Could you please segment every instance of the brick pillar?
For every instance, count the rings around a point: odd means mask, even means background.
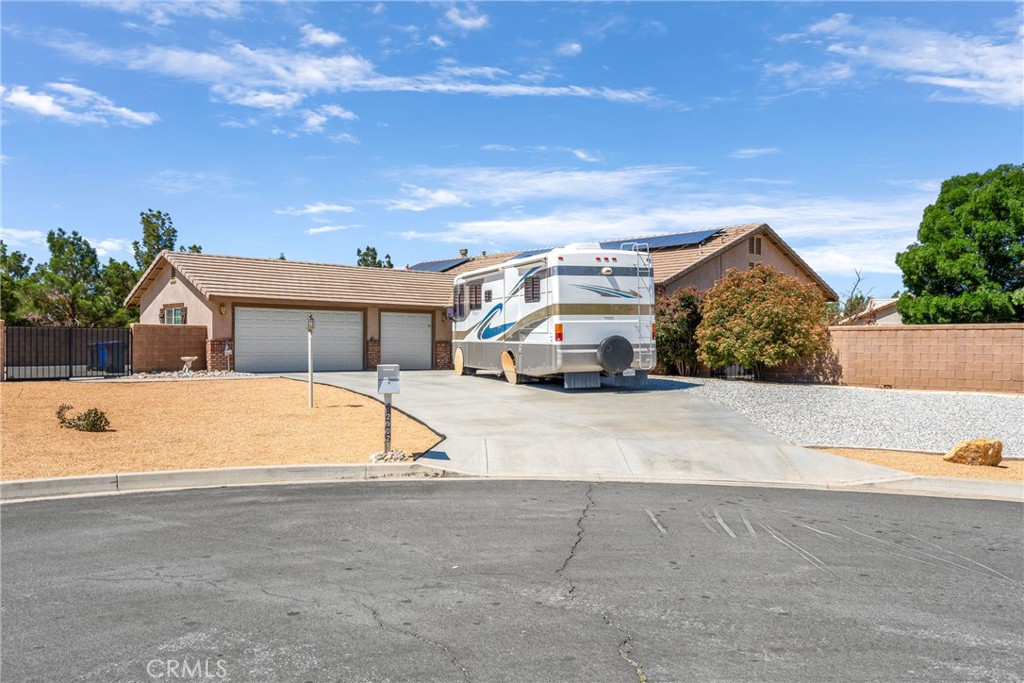
[[[381,360],[381,339],[371,339],[367,341],[367,370],[377,370]]]
[[[448,370],[453,369],[452,350],[452,342],[448,341],[436,341],[434,348],[433,368],[437,370]]]
[[[229,338],[224,339],[206,339],[206,350],[207,370],[212,371],[230,371],[234,369],[233,340]],[[229,347],[232,352],[228,353]]]

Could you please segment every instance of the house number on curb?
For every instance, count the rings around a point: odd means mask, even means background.
[[[391,453],[391,424],[392,394],[400,394],[400,369],[398,364],[379,364],[377,368],[378,393],[384,395],[385,417],[384,452]]]

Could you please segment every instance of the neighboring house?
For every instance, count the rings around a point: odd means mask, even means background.
[[[765,223],[740,225],[692,232],[640,237],[602,242],[605,247],[627,246],[633,243],[648,244],[651,252],[656,287],[659,291],[672,292],[691,286],[706,291],[730,269],[745,270],[758,263],[762,263],[806,283],[815,283],[828,301],[837,301],[838,297],[834,290],[819,276]],[[521,251],[486,254],[470,257],[466,249],[459,258],[418,263],[410,267],[414,271],[441,272],[454,275],[501,262],[527,252]],[[529,250],[533,253],[541,250]]]
[[[864,311],[839,321],[839,325],[902,325],[902,319],[896,307],[898,298],[885,298],[883,299],[870,299]]]
[[[450,362],[451,325],[443,315],[451,299],[451,275],[291,261],[172,252],[162,252],[151,264],[124,303],[140,308],[140,324],[206,325],[208,339],[221,341],[231,352],[235,370],[262,372],[305,371],[307,364],[307,317],[314,315],[314,367],[319,371],[363,370],[381,363],[398,363],[407,370],[447,366]]]

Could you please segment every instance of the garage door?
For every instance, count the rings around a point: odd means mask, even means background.
[[[363,370],[363,321],[361,312],[239,307],[235,309],[235,366],[238,371],[251,372],[297,372],[307,370],[307,343],[306,321],[310,313],[314,315],[315,327],[313,338],[314,371]]]
[[[381,316],[381,362],[388,364],[399,364],[402,369],[430,369],[432,365],[432,332],[431,328],[432,314],[410,313],[393,313],[383,312]]]

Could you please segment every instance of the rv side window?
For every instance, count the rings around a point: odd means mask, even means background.
[[[454,286],[453,297],[453,319],[456,321],[461,321],[466,317],[465,298],[465,287],[461,284],[457,284]]]
[[[469,284],[469,311],[482,309],[482,284]]]
[[[485,290],[484,293],[484,302],[491,302],[492,300],[492,290]]]
[[[540,277],[534,276],[526,279],[524,283],[524,298],[526,303],[540,302]]]

